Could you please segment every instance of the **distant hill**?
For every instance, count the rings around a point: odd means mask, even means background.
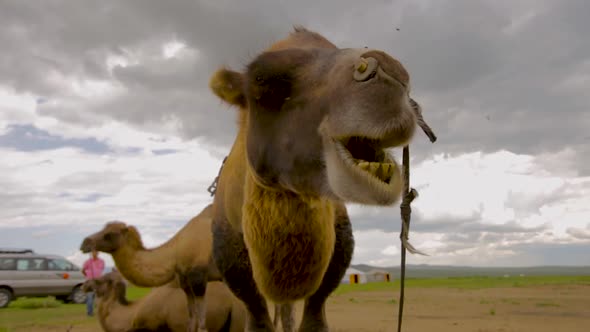
[[[571,266],[547,266],[525,267],[481,267],[459,266],[429,265],[425,264],[415,265],[409,263],[406,267],[406,278],[434,278],[457,277],[484,276],[492,277],[508,275],[513,276],[517,276],[521,274],[528,276],[542,275],[543,276],[555,275],[568,276],[590,276],[590,266],[583,266],[579,267]],[[378,267],[365,264],[350,265],[350,267],[366,272],[375,269],[389,272],[393,278],[399,278],[400,274],[400,270],[398,266],[394,267]],[[106,266],[104,273],[112,272],[113,266]]]
[[[491,277],[508,275],[513,276],[517,276],[521,274],[528,276],[543,275],[558,275],[567,276],[590,275],[590,266],[546,266],[524,267],[481,267],[459,266],[429,265],[424,264],[416,265],[408,264],[406,267],[406,278],[426,278],[457,277],[486,276]],[[400,266],[392,267],[377,267],[365,264],[350,265],[356,269],[365,272],[375,269],[386,271],[390,273],[394,279],[400,277]]]

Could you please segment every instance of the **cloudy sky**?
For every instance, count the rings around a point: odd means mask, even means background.
[[[147,247],[161,244],[212,200],[206,190],[216,173],[235,136],[235,111],[219,102],[207,88],[209,76],[222,65],[241,70],[253,56],[300,24],[321,33],[339,46],[380,48],[401,60],[412,76],[413,97],[423,105],[425,117],[440,139],[433,145],[420,133],[412,143],[412,184],[421,195],[414,203],[410,241],[431,256],[409,256],[408,263],[503,266],[552,264],[590,265],[590,38],[590,2],[583,0],[473,1],[469,0],[329,1],[270,1],[205,0],[197,1],[38,1],[0,0],[0,247],[25,247],[66,256],[79,263],[86,257],[77,250],[83,237],[101,228],[106,221],[117,219],[138,226]],[[380,209],[349,205],[357,244],[353,263],[399,265],[399,206]]]

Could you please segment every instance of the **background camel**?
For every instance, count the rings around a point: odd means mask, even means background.
[[[254,58],[242,73],[222,68],[211,77],[210,87],[217,96],[240,109],[238,134],[221,172],[214,201],[213,222],[213,255],[217,266],[231,290],[246,303],[248,311],[247,331],[273,331],[265,299],[287,304],[305,298],[304,311],[299,331],[328,331],[324,308],[326,299],[339,284],[351,260],[354,242],[345,203],[349,202],[379,206],[392,205],[398,201],[403,187],[399,166],[386,149],[408,144],[415,133],[416,119],[414,101],[410,98],[409,75],[401,63],[382,51],[365,48],[340,49],[322,36],[297,26],[291,34]]]
[[[118,270],[126,279],[136,285],[144,287],[155,287],[164,285],[177,278],[180,286],[186,295],[190,320],[187,331],[194,331],[197,324],[200,331],[206,331],[205,301],[204,296],[208,281],[221,280],[221,276],[211,257],[212,243],[211,223],[212,215],[212,205],[208,205],[198,215],[194,217],[169,240],[157,248],[147,250],[143,245],[140,235],[136,228],[117,221],[107,223],[102,230],[85,238],[81,245],[80,250],[87,253],[93,249],[111,254]]]
[[[189,315],[191,323],[187,326],[187,331],[193,331],[198,323],[199,330],[205,331],[206,321],[206,302],[203,296],[209,281],[221,281],[221,276],[211,257],[211,245],[212,241],[211,226],[211,217],[212,205],[208,205],[201,213],[194,217],[167,242],[154,249],[146,249],[143,245],[140,235],[136,228],[117,221],[107,223],[102,230],[87,237],[83,241],[80,248],[84,253],[89,252],[93,249],[111,254],[118,270],[126,279],[139,286],[146,287],[155,287],[163,285],[177,279],[180,286],[186,294]],[[281,321],[285,332],[291,332],[293,323],[293,315],[291,306],[285,304],[285,309],[275,304],[275,316],[274,325],[278,326]],[[283,319],[279,322],[279,315]]]
[[[137,331],[164,331],[181,332],[186,331],[189,319],[186,309],[187,303],[185,294],[178,286],[176,281],[153,289],[144,297],[139,300],[131,302],[127,300],[125,295],[126,287],[122,278],[117,272],[111,272],[97,279],[87,281],[83,287],[86,291],[91,289],[96,291],[98,319],[104,331],[108,332]],[[217,281],[209,283],[205,296],[208,303],[206,315],[207,319],[207,329],[212,332],[233,332],[244,331],[245,322],[245,309],[242,302],[236,298],[222,282]]]

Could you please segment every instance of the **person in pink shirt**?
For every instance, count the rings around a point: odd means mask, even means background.
[[[92,257],[86,260],[83,265],[82,272],[87,280],[95,279],[101,277],[104,270],[104,261],[98,257],[98,253],[96,250],[92,250]],[[93,316],[94,300],[94,292],[93,291],[86,293],[86,300],[87,316]]]

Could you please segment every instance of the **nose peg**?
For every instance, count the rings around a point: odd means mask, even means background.
[[[355,70],[353,76],[355,80],[359,82],[366,81],[371,78],[375,76],[378,66],[378,62],[374,57],[362,58],[361,56],[355,65]]]

